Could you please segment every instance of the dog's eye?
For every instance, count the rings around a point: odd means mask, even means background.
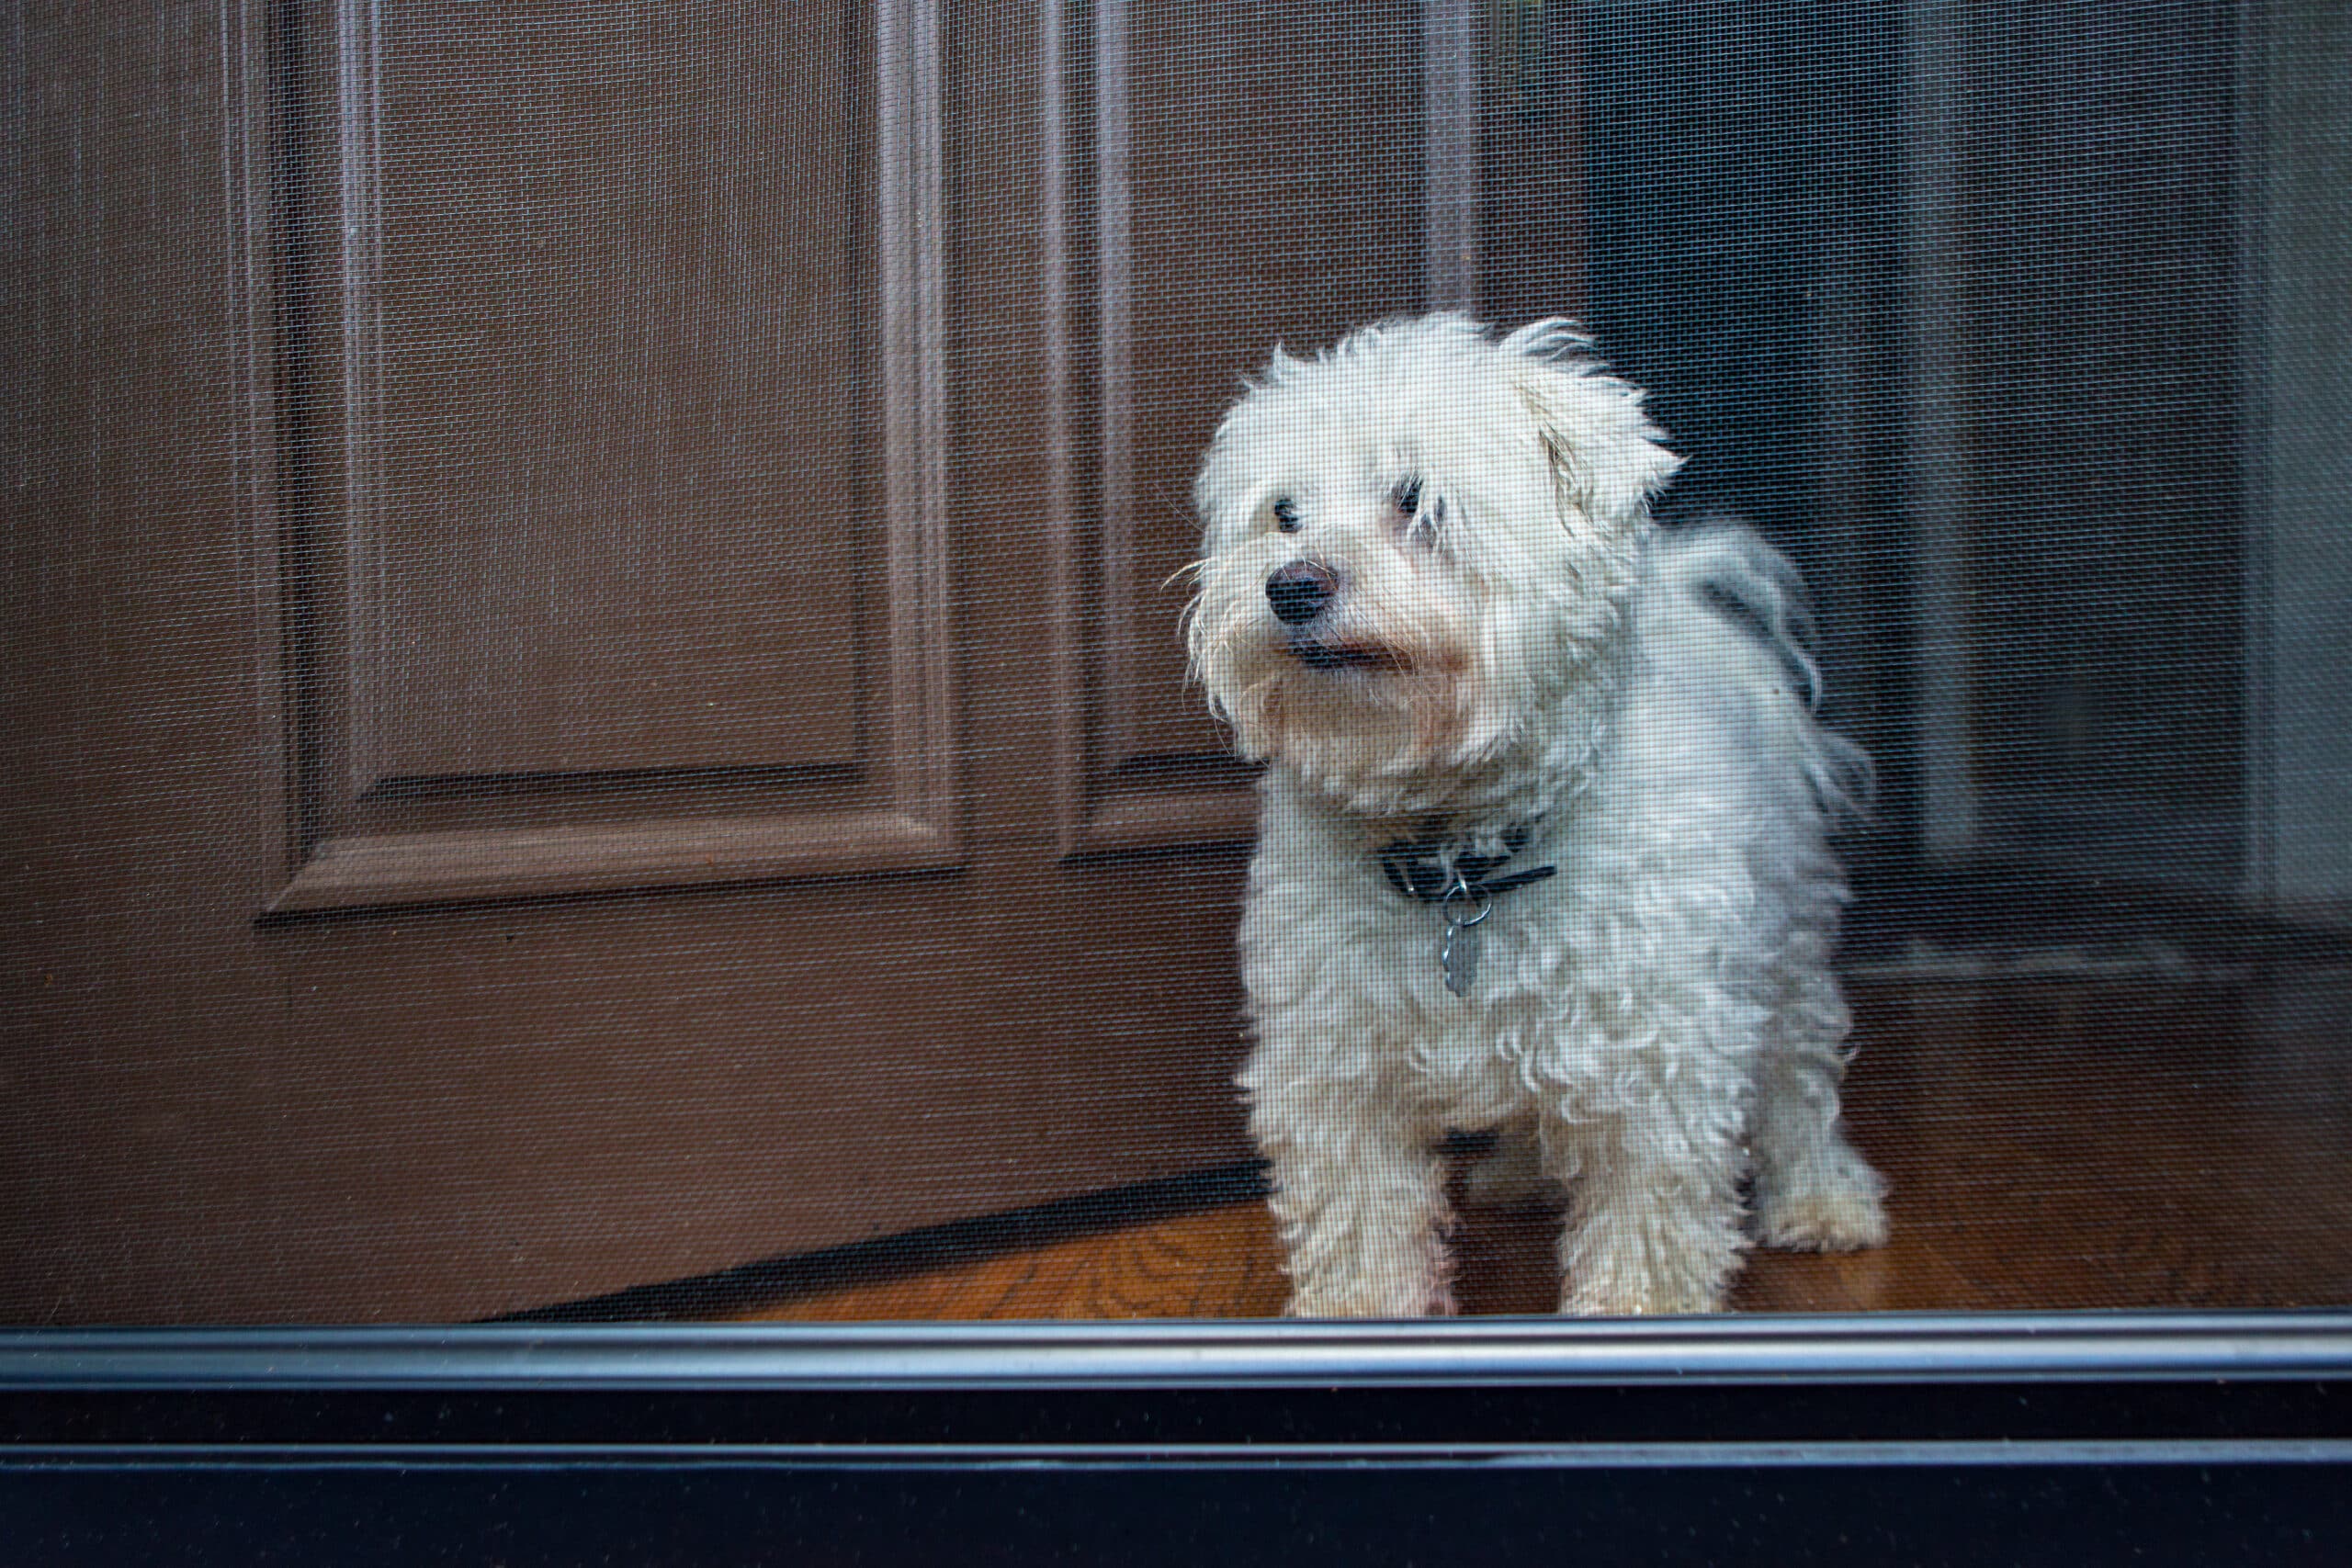
[[[1391,501],[1401,522],[1403,536],[1424,546],[1434,546],[1445,516],[1445,503],[1442,496],[1429,496],[1425,503],[1421,481],[1414,477],[1400,482],[1392,493]]]
[[[1295,533],[1301,525],[1295,503],[1287,496],[1275,500],[1272,509],[1277,528],[1283,533]]]

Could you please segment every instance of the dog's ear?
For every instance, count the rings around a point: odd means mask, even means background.
[[[1680,467],[1682,459],[1663,446],[1664,435],[1642,412],[1640,391],[1600,368],[1589,340],[1570,321],[1552,319],[1532,323],[1510,334],[1499,346],[1519,395],[1533,418],[1564,507],[1611,531],[1625,528],[1644,515],[1645,505]]]

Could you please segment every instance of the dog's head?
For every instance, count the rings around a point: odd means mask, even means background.
[[[1641,411],[1638,392],[1599,369],[1582,335],[1564,321],[1539,321],[1499,340],[1460,316],[1441,315],[1363,328],[1309,361],[1278,354],[1216,430],[1196,485],[1205,542],[1186,629],[1192,667],[1246,756],[1281,761],[1327,790],[1370,809],[1442,800],[1445,782],[1500,761],[1546,718],[1616,631],[1648,522],[1648,500],[1679,465]]]

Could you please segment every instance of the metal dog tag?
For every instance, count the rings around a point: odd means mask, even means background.
[[[1447,990],[1456,997],[1466,996],[1475,978],[1481,939],[1475,924],[1455,924],[1449,921],[1441,950],[1441,961]]]
[[[1456,997],[1464,997],[1474,982],[1481,941],[1476,928],[1492,913],[1492,899],[1481,887],[1474,886],[1457,867],[1453,885],[1439,904],[1447,927],[1441,949],[1441,964],[1448,990]]]

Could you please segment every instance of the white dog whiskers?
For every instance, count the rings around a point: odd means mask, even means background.
[[[1770,1244],[1837,1249],[1883,1240],[1883,1182],[1844,1138],[1838,1114],[1849,1014],[1829,965],[1846,887],[1827,836],[1868,786],[1862,754],[1815,723],[1801,592],[1792,568],[1748,530],[1727,525],[1658,531],[1648,502],[1678,467],[1630,386],[1603,373],[1569,323],[1542,321],[1498,340],[1464,318],[1442,315],[1364,328],[1310,361],[1280,355],[1222,421],[1196,490],[1206,535],[1186,629],[1193,669],[1246,756],[1265,761],[1261,828],[1239,944],[1256,1047],[1240,1080],[1272,1174],[1295,1314],[1397,1315],[1451,1310],[1442,1137],[1450,1130],[1498,1128],[1569,1197],[1560,1259],[1566,1313],[1719,1311],[1747,1241],[1740,1193],[1752,1177],[1755,1236]]]

